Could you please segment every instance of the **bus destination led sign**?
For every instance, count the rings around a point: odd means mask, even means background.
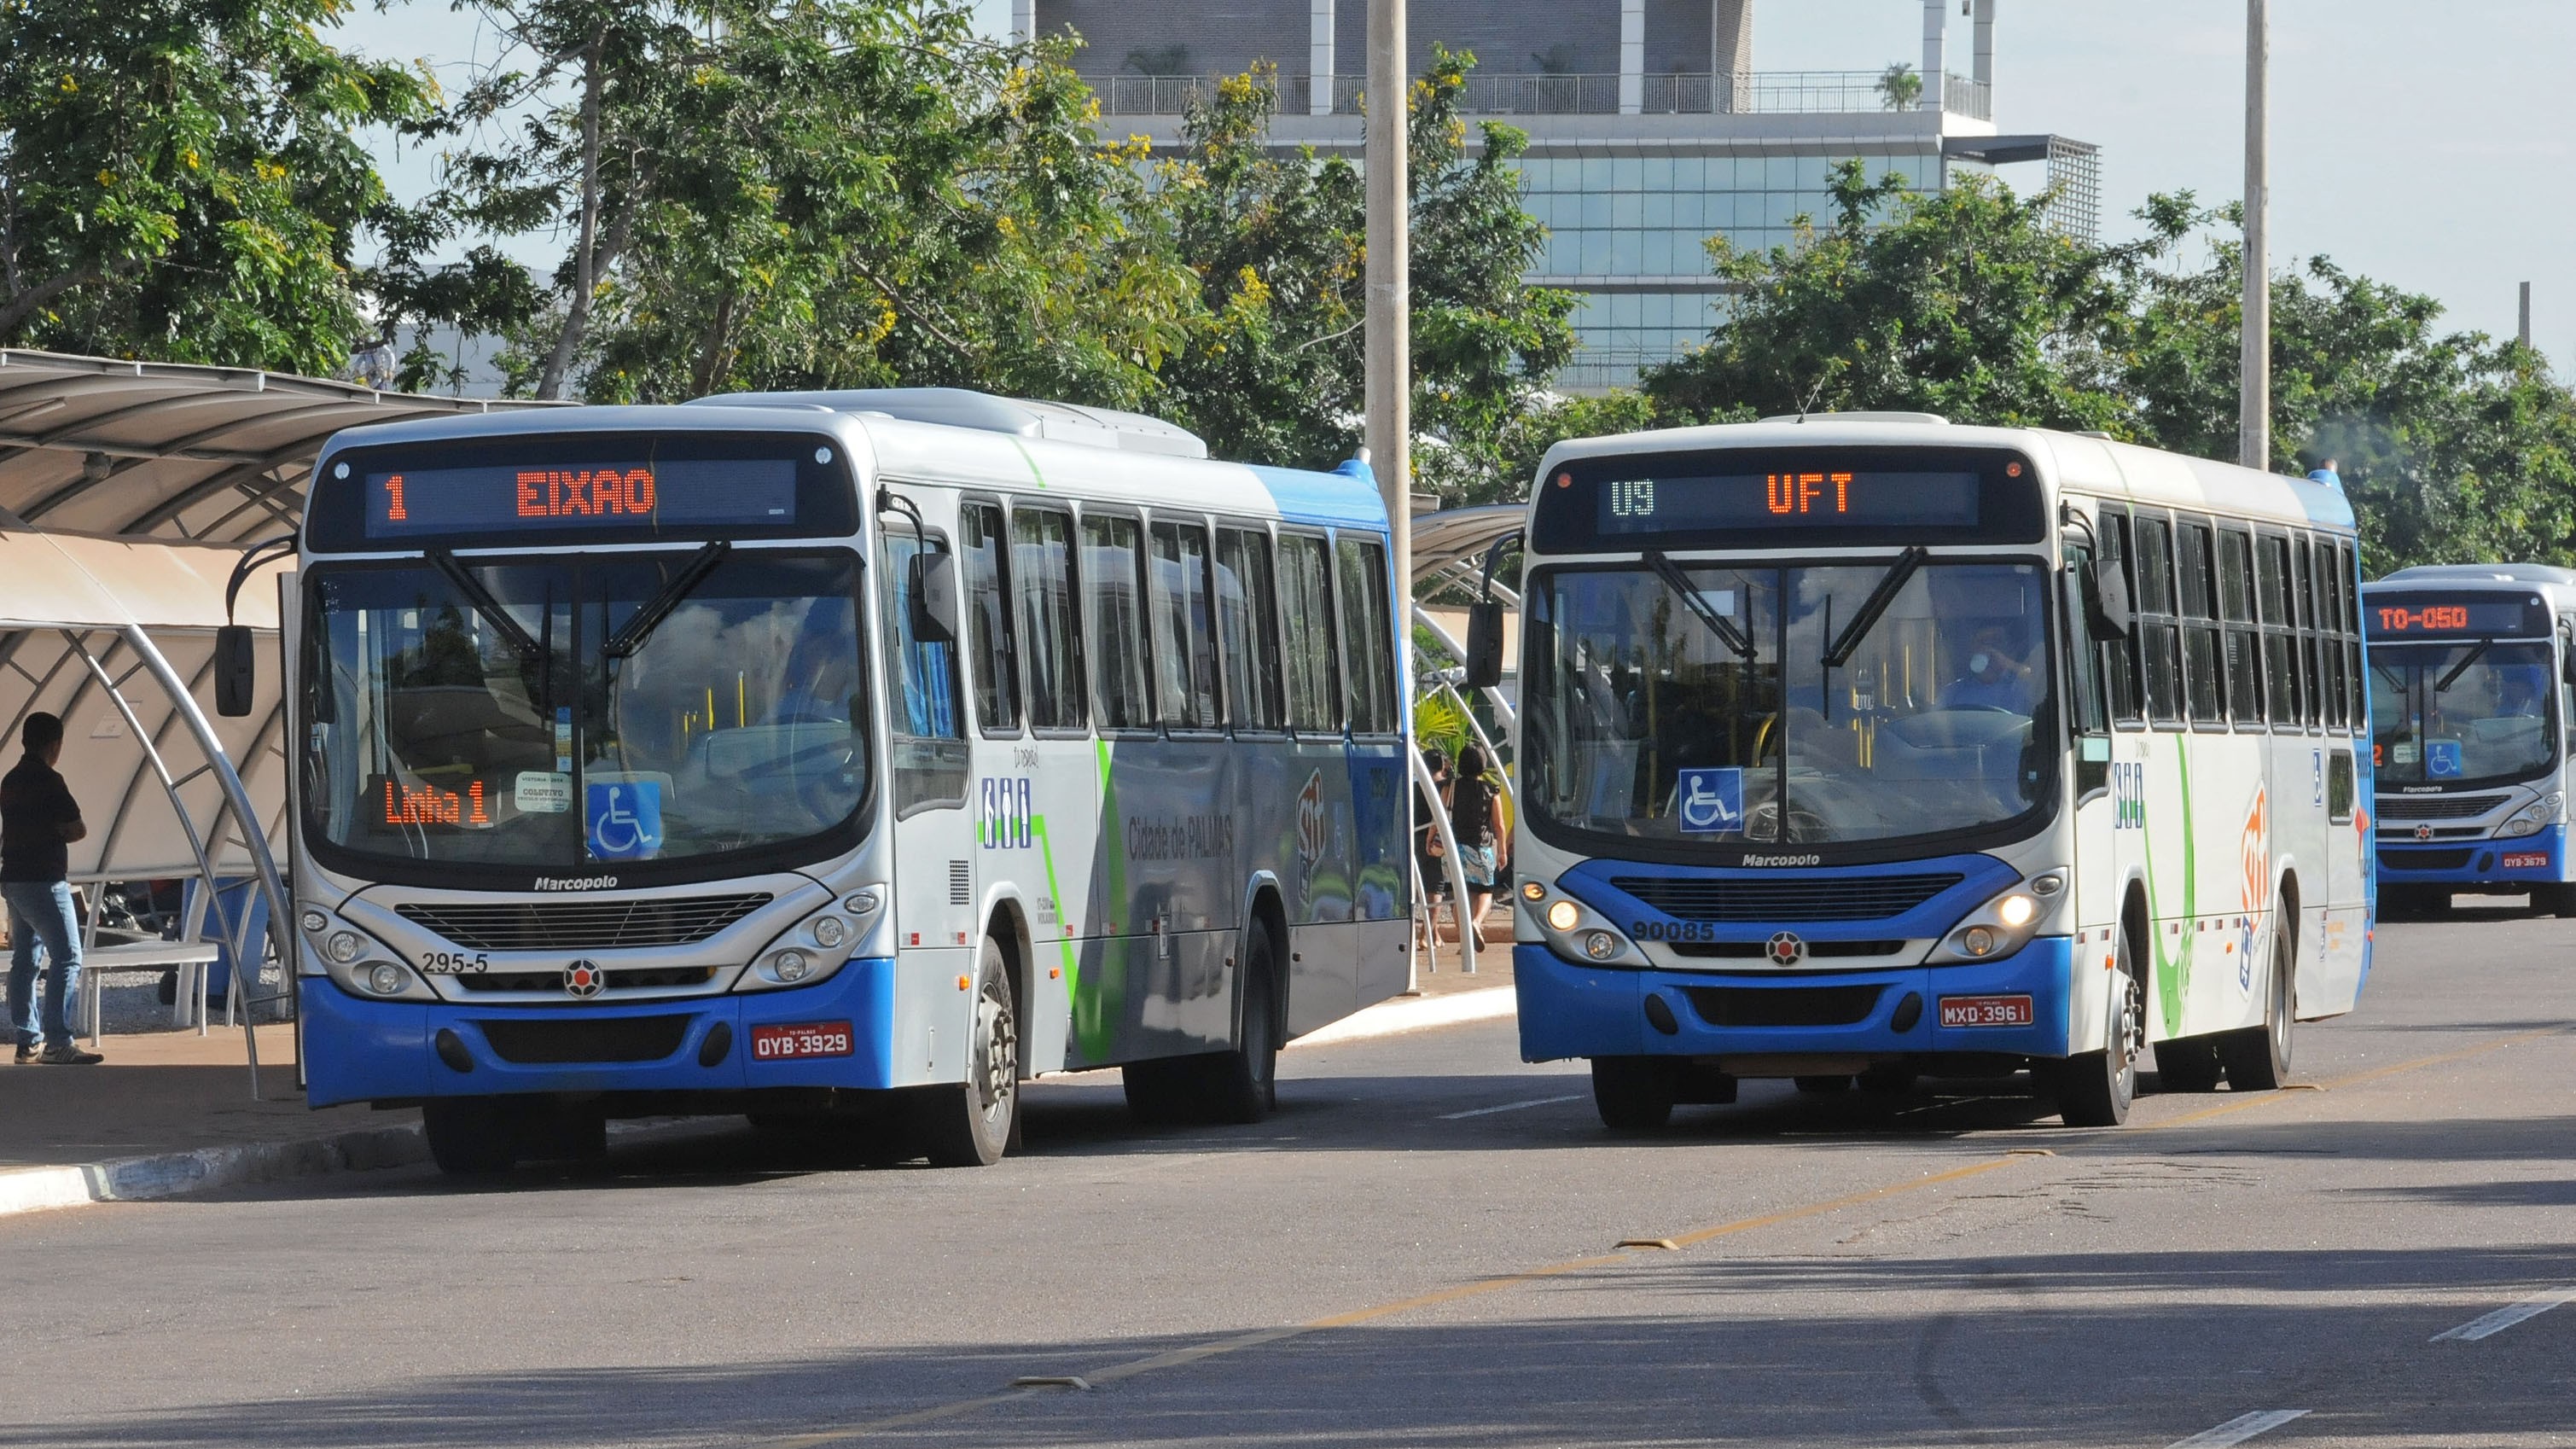
[[[1984,483],[1977,472],[1896,470],[1826,467],[1753,473],[1604,478],[1600,483],[1597,528],[1607,535],[1705,529],[1828,528],[1837,526],[1974,528],[1979,522]],[[1559,475],[1558,487],[1571,486],[1571,475]]]
[[[2545,605],[2531,596],[2469,596],[2408,593],[2365,598],[2365,616],[2373,637],[2546,635],[2550,628]]]
[[[786,459],[667,459],[658,461],[608,461],[586,466],[488,466],[409,468],[363,474],[367,537],[386,538],[439,534],[506,534],[519,531],[699,529],[730,526],[771,526],[794,523],[797,498],[796,466]]]

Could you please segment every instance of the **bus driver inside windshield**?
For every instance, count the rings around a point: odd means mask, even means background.
[[[1988,626],[1975,633],[1972,647],[1961,662],[1965,672],[1941,691],[1940,704],[1943,709],[1995,709],[2026,718],[2032,714],[2035,702],[2030,671],[2012,652],[2008,633],[1998,626]]]

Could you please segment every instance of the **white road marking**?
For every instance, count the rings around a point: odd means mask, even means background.
[[[2431,1342],[2453,1341],[2472,1342],[2486,1338],[2524,1321],[2576,1300],[2576,1288],[2564,1288],[2537,1294],[2434,1336]]]
[[[1535,1107],[1583,1100],[1582,1094],[1573,1094],[1517,1102],[1442,1115],[1438,1120],[1447,1121],[1460,1120]]]
[[[2204,1432],[2174,1443],[2168,1449],[2228,1449],[2310,1413],[2305,1409],[2250,1412]]]

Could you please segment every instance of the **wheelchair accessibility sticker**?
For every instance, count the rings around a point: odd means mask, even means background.
[[[652,780],[633,780],[614,783],[588,783],[585,788],[585,813],[588,845],[593,858],[612,860],[648,858],[659,850],[663,842],[660,783]]]
[[[1740,833],[1744,827],[1741,768],[1703,768],[1679,770],[1675,808],[1681,831],[1688,833]]]
[[[2458,740],[2435,739],[2426,742],[2425,771],[2428,778],[2457,778],[2463,774],[2462,743]]]

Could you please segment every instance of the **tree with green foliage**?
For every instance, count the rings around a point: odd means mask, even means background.
[[[415,132],[434,114],[435,89],[423,73],[346,54],[325,38],[347,10],[345,0],[0,0],[0,345],[327,373],[344,366],[365,323],[353,283],[353,236],[384,199],[384,187],[356,132],[372,126]]]

